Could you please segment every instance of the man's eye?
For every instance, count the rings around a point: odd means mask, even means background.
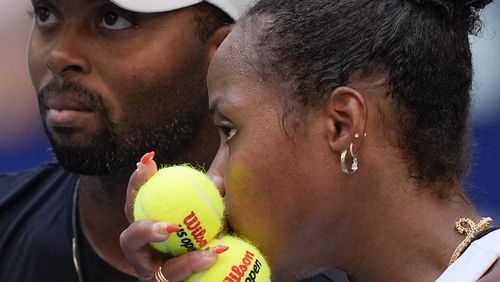
[[[114,30],[122,30],[130,28],[134,26],[134,24],[125,18],[114,12],[107,12],[103,17],[99,25],[100,26],[107,29]]]
[[[55,14],[47,8],[43,7],[39,7],[35,9],[36,19],[36,21],[37,25],[41,26],[45,26],[55,24],[59,21],[58,20]]]

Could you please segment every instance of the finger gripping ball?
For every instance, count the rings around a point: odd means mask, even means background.
[[[223,226],[223,199],[215,186],[205,174],[187,165],[162,168],[139,189],[134,204],[134,220],[147,218],[157,221],[177,224],[182,228],[177,233],[173,234],[165,241],[157,243],[151,243],[152,247],[160,251],[177,256],[203,247],[221,231]]]
[[[230,246],[228,250],[218,256],[217,262],[208,269],[204,271],[195,273],[183,282],[212,282],[216,281],[225,282],[271,282],[271,270],[265,258],[254,245],[240,238],[232,236],[225,236],[221,238],[212,240],[209,244],[210,248],[220,245]]]

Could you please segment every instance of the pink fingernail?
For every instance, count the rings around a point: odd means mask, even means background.
[[[176,232],[177,232],[179,227],[175,225],[170,224],[161,222],[157,222],[159,223],[154,223],[152,227],[154,232],[158,234],[163,234],[161,235],[170,234]],[[172,232],[170,231],[176,230],[177,228],[177,231]]]
[[[175,233],[179,231],[182,228],[176,225],[169,225],[166,229],[167,232],[170,233]]]
[[[151,162],[155,155],[155,153],[156,152],[152,151],[147,153],[142,157],[140,162],[144,165],[146,165],[150,162]]]
[[[229,249],[229,246],[225,246],[221,245],[219,246],[217,246],[214,251],[217,255],[221,254],[225,252]]]

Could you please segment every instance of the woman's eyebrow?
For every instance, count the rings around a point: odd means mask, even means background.
[[[226,97],[221,96],[214,98],[209,104],[209,112],[210,116],[213,116],[218,109],[223,105],[228,103],[228,99]]]

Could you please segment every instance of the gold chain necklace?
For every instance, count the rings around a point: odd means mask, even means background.
[[[458,258],[471,243],[480,233],[484,231],[491,225],[492,219],[489,217],[483,217],[476,225],[471,219],[467,218],[461,218],[455,222],[455,227],[459,234],[465,235],[465,239],[459,244],[453,253],[450,260],[449,265],[456,261]]]
[[[77,180],[74,190],[73,196],[72,217],[72,253],[73,261],[78,279],[79,282],[84,282],[84,281],[81,269],[80,259],[80,255],[78,245],[78,220],[77,215],[78,217],[77,208],[78,202],[79,180]]]

